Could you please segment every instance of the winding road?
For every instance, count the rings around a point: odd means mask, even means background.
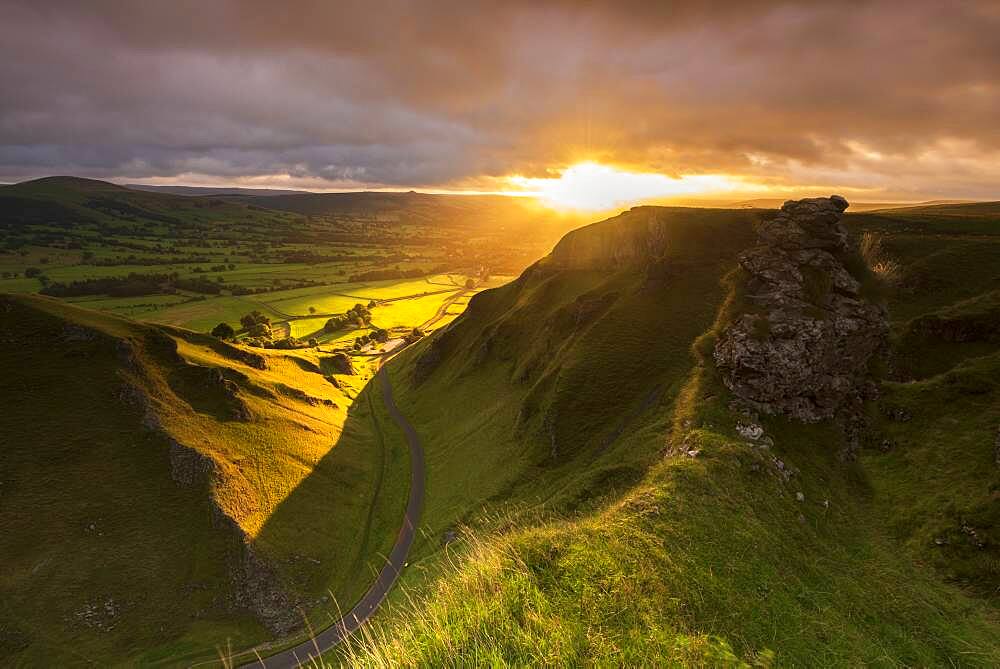
[[[250,662],[242,666],[262,666],[268,669],[294,669],[338,645],[342,640],[361,626],[377,609],[394,585],[406,563],[407,557],[415,536],[422,509],[424,497],[425,468],[422,444],[416,431],[401,413],[396,405],[389,376],[382,365],[376,375],[380,383],[384,403],[389,414],[402,431],[409,447],[411,470],[409,497],[401,528],[385,565],[372,585],[359,602],[337,622],[311,639],[271,656]]]

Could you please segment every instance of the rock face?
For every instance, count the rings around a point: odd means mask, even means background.
[[[858,283],[845,268],[843,259],[848,249],[846,229],[839,223],[848,201],[837,196],[786,202],[776,217],[759,225],[758,244],[741,254],[739,262],[747,277],[741,287],[744,299],[732,324],[719,336],[713,358],[726,386],[749,408],[767,414],[783,414],[808,423],[837,417],[844,425],[849,442],[856,441],[861,403],[873,388],[867,378],[868,361],[886,342],[888,327],[886,310],[861,298]]]
[[[356,371],[353,366],[352,358],[343,352],[339,352],[330,357],[330,363],[332,366],[335,374],[348,375],[355,375]]]

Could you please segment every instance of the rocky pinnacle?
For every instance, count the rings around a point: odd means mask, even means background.
[[[716,342],[713,358],[725,384],[745,406],[761,413],[786,415],[807,423],[838,417],[848,428],[872,385],[867,381],[869,360],[885,343],[888,330],[886,310],[861,297],[859,281],[846,269],[844,261],[850,251],[847,232],[840,220],[849,203],[837,195],[828,198],[814,198],[786,202],[776,216],[758,225],[758,243],[739,256],[742,273],[736,316]]]

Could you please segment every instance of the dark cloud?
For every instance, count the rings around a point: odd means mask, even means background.
[[[729,174],[777,186],[843,186],[902,196],[995,197],[1000,170],[1000,10],[995,2],[651,2],[361,3],[236,1],[149,3],[115,2],[0,2],[0,178],[14,179],[57,172],[132,179],[198,175],[223,181],[284,176],[304,184],[409,186],[490,185],[490,178],[517,173],[535,177],[585,157],[671,174]]]

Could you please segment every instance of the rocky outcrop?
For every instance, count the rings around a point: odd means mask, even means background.
[[[419,385],[428,379],[439,366],[444,358],[444,351],[447,341],[447,332],[442,336],[438,336],[431,340],[430,345],[426,347],[416,360],[414,367],[413,377],[414,385]]]
[[[860,403],[874,390],[866,375],[871,357],[885,345],[888,329],[886,310],[869,302],[859,294],[860,284],[847,270],[843,261],[848,250],[847,231],[839,221],[848,204],[844,197],[834,196],[786,202],[778,214],[758,226],[758,243],[738,258],[744,275],[737,292],[741,296],[733,322],[719,335],[713,358],[725,384],[745,406],[765,414],[782,414],[807,423],[840,418],[850,443],[858,439]]]
[[[669,237],[668,218],[662,208],[636,207],[619,216],[575,230],[565,235],[554,248],[551,255],[553,265],[560,268],[605,268],[618,267],[660,257],[666,249]]]
[[[220,507],[213,494],[210,501],[212,524],[235,538],[234,553],[229,559],[229,565],[234,607],[250,611],[274,636],[284,636],[302,626],[303,621],[299,613],[299,603],[283,585],[277,573],[269,561],[260,555],[254,548],[251,539],[237,522]]]
[[[183,487],[192,486],[206,481],[208,477],[216,474],[216,466],[214,461],[208,456],[175,440],[164,433],[169,443],[169,456],[171,471],[171,476],[174,482]]]
[[[241,559],[231,566],[236,594],[236,604],[251,611],[260,622],[275,636],[284,636],[304,625],[299,610],[299,603],[283,588],[275,571],[267,560],[258,555],[248,542],[243,545]]]
[[[334,374],[347,375],[356,375],[356,371],[353,365],[351,357],[341,351],[326,359]]]
[[[231,546],[228,558],[232,592],[231,601],[236,608],[248,611],[276,636],[285,635],[301,626],[297,599],[284,587],[275,570],[265,558],[255,551],[251,539],[237,522],[220,505],[214,490],[215,480],[221,475],[219,466],[210,456],[175,439],[161,420],[153,400],[140,383],[139,357],[134,354],[134,345],[117,347],[121,360],[130,370],[130,378],[119,388],[118,397],[120,402],[135,409],[140,416],[143,428],[167,442],[171,478],[180,487],[207,486],[212,526],[230,537]],[[232,417],[237,420],[251,420],[250,412],[240,397],[238,384],[226,377],[222,369],[185,365],[182,371],[206,387],[222,390]]]

